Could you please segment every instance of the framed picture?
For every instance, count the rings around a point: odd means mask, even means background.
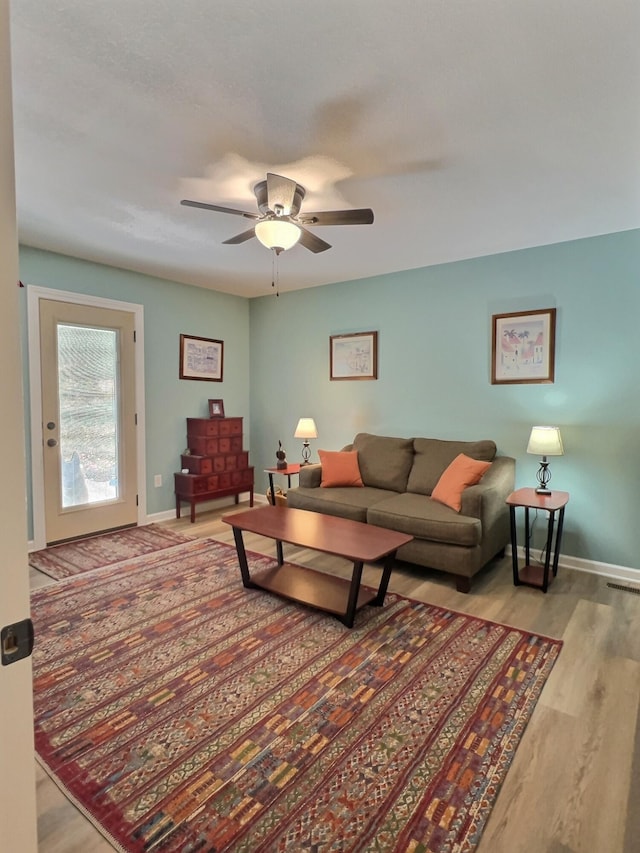
[[[520,313],[497,314],[493,318],[491,384],[553,383],[554,379],[556,308]]]
[[[209,381],[223,381],[223,341],[180,334],[180,357],[179,378]]]
[[[213,400],[208,400],[209,408],[209,414],[210,418],[224,418],[224,409],[223,400]]]
[[[330,336],[330,380],[368,380],[377,379],[377,331]]]

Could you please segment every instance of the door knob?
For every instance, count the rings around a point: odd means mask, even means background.
[[[49,447],[53,447],[57,446],[58,443],[56,439],[51,438],[47,440],[47,444]]]

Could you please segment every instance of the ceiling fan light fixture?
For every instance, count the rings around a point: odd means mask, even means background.
[[[266,248],[283,251],[292,248],[299,240],[302,232],[300,228],[294,223],[287,220],[279,219],[266,219],[256,223],[255,228],[255,234],[258,239]]]

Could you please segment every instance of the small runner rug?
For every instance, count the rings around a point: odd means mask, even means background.
[[[120,851],[243,851],[247,853],[282,851],[404,851],[441,853],[474,850],[528,721],[562,645],[558,641],[390,594],[383,608],[364,607],[351,631],[331,616],[242,585],[234,548],[204,539],[39,589],[33,593],[35,733],[38,758],[66,793]],[[249,553],[252,572],[273,565],[272,559]]]
[[[59,580],[101,567],[112,565],[127,559],[147,554],[190,541],[189,537],[154,524],[144,526],[129,528],[54,546],[33,552],[29,556],[29,565],[52,578]]]

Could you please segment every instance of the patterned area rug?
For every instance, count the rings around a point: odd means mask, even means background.
[[[370,851],[427,853],[474,850],[528,720],[561,648],[560,642],[390,594],[384,608],[364,608],[351,631],[336,619],[260,591],[243,589],[234,548],[211,540],[195,540],[183,546],[37,590],[31,603],[36,635],[34,659],[36,745],[39,758],[65,792],[121,851],[264,851]],[[270,559],[249,553],[252,572],[273,564]]]
[[[29,565],[58,581],[99,567],[109,566],[125,560],[155,552],[179,544],[192,541],[189,537],[154,524],[145,526],[130,528],[55,546],[33,552],[29,556]]]

